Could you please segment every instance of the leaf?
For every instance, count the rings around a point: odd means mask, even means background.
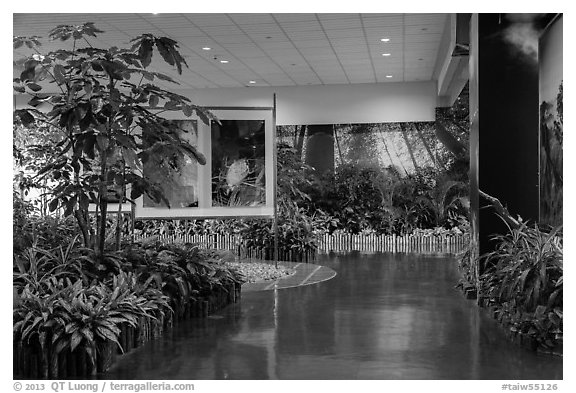
[[[150,95],[149,102],[150,107],[154,108],[158,105],[159,101],[159,97],[156,95],[152,95],[154,94]]]
[[[110,142],[108,137],[103,135],[99,135],[97,136],[96,137],[96,141],[100,150],[103,151],[107,149],[109,145],[109,141]]]
[[[117,341],[117,336],[110,330],[106,328],[101,326],[97,326],[96,328],[96,332],[98,335],[106,340],[109,340],[116,343]]]
[[[60,64],[56,64],[53,68],[53,74],[56,81],[59,85],[65,84],[66,83],[66,79],[64,75],[65,71],[64,67]]]
[[[153,51],[152,52],[153,45],[152,40],[148,38],[145,38],[141,40],[140,46],[138,51],[138,55],[143,67],[146,68],[151,64],[152,55]]]
[[[172,101],[167,101],[164,105],[164,109],[167,110],[177,110],[178,108],[178,102],[174,101],[170,100]]]
[[[100,60],[92,62],[92,67],[95,71],[100,72],[104,71],[104,69],[102,65]]]
[[[129,149],[134,149],[134,151],[137,147],[133,137],[131,136],[119,133],[115,135],[116,141],[122,146]]]
[[[173,55],[166,44],[165,40],[162,38],[156,38],[155,41],[156,46],[160,54],[167,63],[171,65],[175,65],[175,60]],[[181,69],[180,72],[178,73],[181,73]]]
[[[141,168],[141,163],[139,159],[133,150],[129,148],[122,148],[122,155],[126,163],[130,168],[133,171],[139,171]]]
[[[49,204],[49,211],[52,212],[56,210],[58,206],[58,199],[53,199]]]
[[[20,78],[23,82],[31,80],[34,80],[35,78],[36,73],[35,72],[35,66],[30,66],[27,68],[20,74]]]
[[[184,104],[182,106],[182,111],[185,116],[190,117],[193,113],[193,109],[190,105]]]
[[[31,82],[28,82],[26,86],[30,89],[35,92],[39,91],[43,88],[41,86],[35,83]]]
[[[35,123],[35,119],[29,111],[24,109],[19,109],[21,110],[16,110],[14,113],[16,117],[18,117],[24,126],[27,127],[34,123]]]
[[[206,160],[205,156],[201,153],[193,146],[187,143],[182,143],[181,147],[189,156],[197,161],[200,165],[204,165],[206,164]]]
[[[70,216],[73,212],[73,210],[76,206],[77,201],[77,197],[75,194],[74,196],[67,201],[66,201],[65,205],[66,207],[64,213],[64,217]]]
[[[79,197],[79,205],[80,209],[84,210],[88,209],[88,208],[90,201],[88,196],[84,193],[81,193]]]
[[[152,73],[152,74],[161,80],[166,81],[177,84],[179,83],[177,82],[169,76],[161,73],[155,72]]]

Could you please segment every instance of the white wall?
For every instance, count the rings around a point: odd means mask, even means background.
[[[437,102],[436,81],[428,82],[394,83],[344,85],[322,85],[300,86],[232,88],[183,90],[178,92],[188,97],[196,104],[204,106],[231,106],[268,107],[273,105],[273,93],[277,95],[277,125],[298,124],[319,124],[364,123],[418,121],[434,121]]]
[[[437,92],[436,81],[423,82],[340,85],[321,85],[274,87],[258,87],[181,90],[177,92],[190,98],[194,104],[205,106],[273,107],[273,93],[277,94],[277,125],[310,124],[375,123],[384,122],[434,121],[437,102]],[[23,96],[16,95],[16,106],[23,105],[26,101]]]

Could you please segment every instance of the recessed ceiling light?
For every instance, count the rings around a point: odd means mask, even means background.
[[[229,61],[227,60],[220,60],[220,63],[227,64],[225,63],[229,63]]]
[[[382,56],[389,56],[392,54],[388,53],[383,53]]]
[[[394,76],[390,75],[386,75],[386,78],[391,78]]]
[[[213,48],[207,47],[203,47],[202,50],[208,51],[212,49]]]
[[[382,38],[381,41],[384,42],[388,42],[391,40],[388,38]]]

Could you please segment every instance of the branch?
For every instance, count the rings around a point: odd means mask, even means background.
[[[479,189],[479,194],[490,203],[496,212],[511,228],[515,229],[520,227],[521,223],[513,217],[497,198],[490,195],[480,190]]]

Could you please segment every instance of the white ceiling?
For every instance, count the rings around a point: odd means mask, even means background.
[[[39,35],[46,38],[49,30],[60,24],[81,24],[89,21],[106,32],[91,40],[93,46],[106,48],[112,46],[127,47],[129,40],[143,33],[167,36],[179,42],[181,51],[189,66],[180,76],[173,67],[154,61],[151,67],[157,71],[169,74],[185,88],[206,88],[256,86],[281,86],[426,81],[433,79],[438,53],[448,14],[188,14],[13,14],[13,34],[19,36]],[[48,51],[62,46],[61,42],[51,43],[45,40],[42,51]],[[14,51],[15,59],[27,54],[25,48]],[[390,42],[382,42],[381,38],[389,38]],[[219,60],[229,60],[225,65]]]

